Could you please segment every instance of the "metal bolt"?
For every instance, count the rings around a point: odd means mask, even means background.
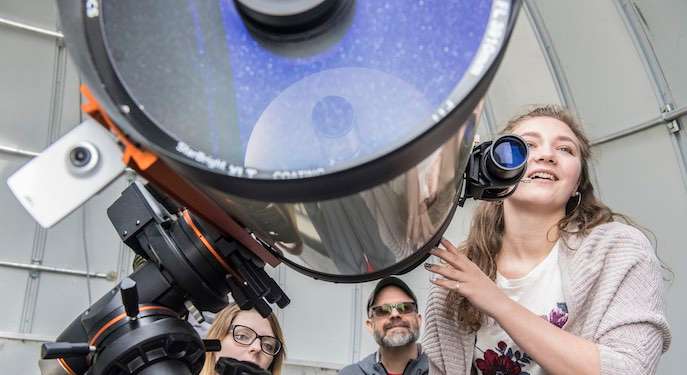
[[[86,3],[86,12],[88,17],[91,18],[98,17],[99,15],[99,5],[97,0],[88,0]]]
[[[126,236],[128,235],[128,231],[124,230],[126,231],[123,231],[123,235]]]
[[[678,120],[674,120],[670,122],[667,125],[668,128],[671,133],[676,133],[680,131],[680,127],[678,122],[676,121]]]
[[[127,105],[124,105],[120,106],[121,111],[126,114],[129,114],[130,112],[130,107]]]
[[[675,108],[673,104],[671,103],[667,103],[661,108],[661,112],[664,113],[672,112]]]
[[[136,224],[137,226],[140,225],[140,220],[136,220]]]

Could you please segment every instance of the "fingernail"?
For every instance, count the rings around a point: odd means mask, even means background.
[[[430,263],[424,263],[424,267],[425,269],[429,270],[431,269],[433,265]]]

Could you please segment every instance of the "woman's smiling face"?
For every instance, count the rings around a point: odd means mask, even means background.
[[[579,183],[582,166],[580,149],[578,139],[568,125],[561,121],[550,117],[534,117],[524,120],[515,126],[512,132],[522,137],[528,143],[529,155],[525,175],[518,186],[516,192],[507,199],[512,206],[521,209],[543,211],[561,211],[565,214],[565,206],[568,201],[575,193]]]

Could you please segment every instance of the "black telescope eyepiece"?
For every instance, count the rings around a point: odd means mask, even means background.
[[[486,141],[475,146],[469,158],[465,174],[464,192],[458,202],[461,207],[467,198],[482,200],[502,200],[513,193],[525,172],[528,158],[528,150],[526,142],[519,136],[512,134],[507,134],[499,137],[493,141]]]
[[[519,177],[524,170],[528,153],[527,146],[524,140],[518,136],[514,135],[503,135],[495,140],[487,149],[487,154],[484,160],[486,169],[490,175],[494,178],[505,181],[509,181]]]

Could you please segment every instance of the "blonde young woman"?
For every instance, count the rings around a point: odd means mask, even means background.
[[[208,352],[200,375],[215,375],[215,365],[220,357],[230,357],[238,360],[250,362],[274,375],[280,375],[282,366],[285,356],[284,337],[276,317],[272,314],[267,318],[263,318],[255,309],[243,311],[235,304],[231,304],[218,313],[207,334],[207,339],[216,339],[221,341],[222,347],[220,352]]]
[[[540,106],[510,121],[503,132],[519,134],[527,141],[530,153],[525,176],[514,194],[500,203],[483,202],[476,210],[467,240],[457,247],[445,240],[433,253],[443,262],[424,266],[434,274],[426,315],[426,327],[423,348],[430,358],[430,374],[529,374],[654,374],[661,354],[669,348],[670,334],[664,312],[662,266],[647,238],[632,226],[615,221],[626,218],[613,212],[596,198],[590,181],[588,163],[590,145],[580,126],[569,113],[555,106]]]

